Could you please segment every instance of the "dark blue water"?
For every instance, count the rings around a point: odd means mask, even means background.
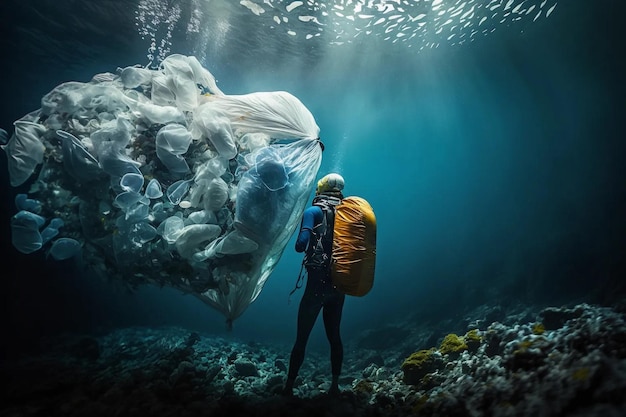
[[[207,31],[208,40],[186,33],[182,24],[173,29],[170,53],[198,54],[226,94],[287,89],[314,113],[326,148],[320,174],[338,170],[346,180],[346,194],[364,196],[374,208],[378,223],[378,254],[374,290],[364,298],[346,300],[342,330],[346,340],[365,329],[415,317],[415,321],[458,316],[484,303],[558,305],[582,301],[613,303],[624,297],[626,225],[626,172],[623,124],[624,98],[621,21],[624,9],[619,1],[572,1],[559,3],[550,16],[533,22],[494,24],[497,30],[472,42],[421,49],[371,36],[343,45],[332,44],[327,37],[311,43],[283,34],[238,5],[206,11],[207,26],[228,21],[228,33]],[[3,153],[1,232],[3,245],[3,329],[21,347],[35,347],[41,337],[67,331],[99,331],[128,325],[174,325],[221,334],[225,332],[222,315],[199,301],[174,290],[149,287],[130,294],[118,286],[78,272],[71,263],[46,261],[44,254],[22,255],[10,246],[9,218],[15,211],[12,200],[20,190],[9,187]],[[0,7],[6,34],[0,41],[2,54],[0,126],[11,131],[13,121],[40,107],[40,98],[60,83],[71,80],[87,81],[95,74],[134,64],[148,65],[149,40],[138,35],[135,2],[109,1],[91,5],[52,1],[24,2],[6,1]],[[295,334],[295,319],[300,292],[286,303],[299,271],[301,257],[293,251],[293,239],[262,293],[235,324],[235,337],[291,343]],[[326,348],[320,325],[311,340],[312,346]],[[180,2],[184,14],[195,2]]]

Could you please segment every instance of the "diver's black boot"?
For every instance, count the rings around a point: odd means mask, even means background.
[[[329,396],[334,397],[339,396],[341,392],[339,388],[339,386],[338,382],[339,376],[333,376],[332,379],[331,385],[328,392]]]
[[[288,378],[285,383],[285,385],[281,393],[283,396],[288,397],[293,397],[293,390],[294,380]]]

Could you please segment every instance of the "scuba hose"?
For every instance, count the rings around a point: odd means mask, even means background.
[[[292,295],[300,288],[302,287],[304,279],[305,274],[306,274],[304,266],[305,266],[306,260],[307,259],[306,254],[302,262],[300,271],[295,286],[291,292],[289,293],[288,300],[288,304],[290,304],[290,300]]]

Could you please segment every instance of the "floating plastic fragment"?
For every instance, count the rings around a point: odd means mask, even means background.
[[[254,168],[257,174],[265,186],[271,191],[276,191],[282,189],[287,185],[289,179],[284,164],[279,156],[269,147],[262,149],[257,156]]]
[[[6,130],[0,128],[0,145],[5,145],[7,142],[8,144],[9,136]]]
[[[122,82],[126,88],[135,88],[141,85],[148,84],[152,79],[152,71],[143,68],[135,67],[127,67],[122,70],[120,74],[120,78]]]
[[[160,124],[175,123],[185,124],[185,117],[183,112],[174,106],[168,105],[160,105],[154,104],[146,100],[135,94],[130,94],[124,98],[124,102],[132,109],[152,123]]]
[[[45,148],[39,137],[46,130],[42,125],[28,121],[21,120],[14,123],[15,128],[15,132],[7,144],[2,146],[8,156],[7,162],[10,178],[10,182],[12,186],[18,186],[24,183],[33,173],[36,167],[43,162],[43,158]]]
[[[174,93],[170,89],[168,85],[169,81],[167,77],[164,74],[159,73],[153,74],[152,81],[152,85],[151,100],[153,104],[163,106],[171,106],[175,105],[175,101],[176,99]]]
[[[75,136],[62,130],[57,130],[56,133],[62,140],[63,163],[66,171],[76,179],[80,181],[90,182],[98,179],[103,173],[98,161]]]
[[[126,212],[125,216],[125,220],[130,223],[134,223],[143,221],[147,221],[149,217],[149,208],[146,204],[137,203],[136,205],[130,206]]]
[[[130,240],[137,245],[142,245],[146,243],[151,241],[158,236],[157,230],[153,226],[146,222],[139,222],[132,225],[128,235]]]
[[[47,227],[41,232],[42,246],[44,245],[59,234],[59,230],[56,228],[51,227]]]
[[[182,231],[185,226],[184,222],[182,218],[178,216],[171,216],[166,219],[161,223],[157,229],[158,233],[162,236],[165,241],[171,244],[175,243]]]
[[[216,109],[212,102],[210,102],[199,107],[194,114],[194,126],[196,131],[201,134],[196,136],[202,136],[208,139],[216,149],[220,156],[227,159],[231,159],[235,157],[237,153],[237,149],[234,140],[231,125],[228,118],[220,115],[220,111]]]
[[[195,224],[186,226],[181,230],[178,238],[175,243],[178,253],[183,257],[189,259],[197,252],[204,249],[207,243],[218,237],[221,232],[220,226],[212,224]]]
[[[52,228],[58,229],[64,226],[65,222],[60,218],[54,218],[50,220],[49,227],[54,227]]]
[[[123,175],[120,181],[120,185],[123,190],[129,192],[139,193],[142,188],[144,183],[144,179],[143,175],[136,173],[128,173]]]
[[[59,229],[64,225],[64,221],[59,218],[53,218],[46,227],[41,233],[42,241],[42,245],[44,245],[59,234]]]
[[[192,140],[190,132],[184,126],[177,124],[171,124],[165,126],[158,131],[156,138],[156,152],[158,157],[170,172],[177,174],[185,174],[189,172],[189,166],[182,155],[186,153]]]
[[[147,198],[152,199],[157,199],[163,196],[163,194],[161,186],[158,180],[153,178],[149,182],[146,188],[145,195]]]
[[[15,204],[18,210],[23,210],[28,211],[34,213],[40,213],[42,207],[41,202],[33,199],[29,199],[27,194],[20,193],[16,195],[15,200]]]
[[[176,106],[183,111],[190,111],[197,107],[199,94],[199,91],[193,70],[189,64],[188,57],[178,54],[172,54],[162,64],[166,76],[169,76],[171,89],[176,99]]]
[[[228,186],[225,181],[220,178],[215,178],[209,182],[205,193],[203,197],[203,202],[205,210],[215,211],[221,208],[226,202],[228,198]]]
[[[178,205],[182,200],[189,190],[192,181],[188,180],[179,180],[174,183],[168,187],[166,194],[169,201],[174,205]]]
[[[212,211],[204,210],[200,210],[189,214],[188,219],[191,223],[199,224],[210,223],[216,223],[217,220],[215,215]]]
[[[142,174],[139,170],[140,163],[128,157],[123,150],[113,145],[109,143],[103,144],[99,152],[99,161],[100,165],[104,171],[114,178],[120,178],[129,173]]]
[[[43,244],[43,239],[38,229],[46,222],[44,218],[36,214],[23,210],[12,217],[11,220],[12,244],[20,253],[28,254],[39,250]]]
[[[248,238],[237,230],[235,230],[224,237],[216,248],[216,252],[222,255],[230,255],[248,253],[255,251],[259,246],[256,242]]]
[[[126,191],[117,195],[113,203],[114,206],[122,209],[125,211],[140,201],[142,197],[142,195],[136,192],[132,191]]]
[[[53,242],[52,246],[49,251],[48,255],[57,260],[64,260],[69,259],[79,254],[81,250],[81,246],[79,242],[74,239],[70,238],[59,238]]]

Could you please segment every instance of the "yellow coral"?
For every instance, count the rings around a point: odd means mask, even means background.
[[[470,352],[476,352],[480,345],[482,341],[482,336],[479,334],[477,329],[473,329],[469,331],[468,331],[463,338],[467,345]]]
[[[426,363],[432,360],[432,354],[434,353],[434,349],[430,349],[428,350],[422,350],[412,353],[403,363],[401,367],[404,371],[407,368],[420,368]]]
[[[401,367],[404,373],[404,383],[411,385],[417,385],[421,383],[423,377],[427,374],[436,370],[443,362],[439,359],[439,355],[436,355],[436,349],[430,349],[428,350],[421,350],[413,353],[405,360]]]
[[[572,373],[572,378],[576,381],[584,381],[588,379],[590,374],[590,369],[586,367],[581,368],[577,369]]]
[[[534,342],[528,339],[526,339],[521,341],[517,344],[518,348],[513,353],[514,355],[526,353],[528,349],[530,349]]]
[[[439,352],[442,354],[455,353],[459,353],[463,351],[468,349],[468,347],[463,338],[462,338],[455,334],[448,334],[443,340],[439,348]]]
[[[479,335],[477,329],[472,329],[465,334],[464,338],[466,342],[471,342],[469,341],[481,343],[482,341],[482,336]]]
[[[543,323],[535,323],[532,329],[532,332],[536,335],[540,335],[544,333],[545,331],[545,325],[544,327]]]

